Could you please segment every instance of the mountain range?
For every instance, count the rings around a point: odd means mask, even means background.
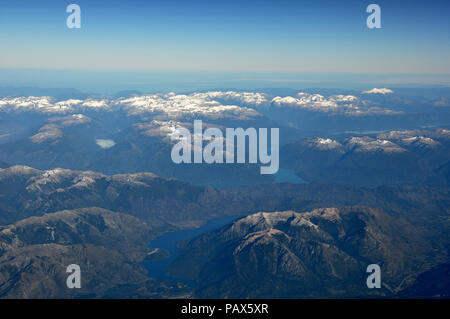
[[[376,134],[349,136],[336,139],[328,137],[314,137],[285,145],[281,150],[282,158],[282,165],[290,168],[297,172],[303,178],[310,181],[317,181],[329,183],[340,183],[365,186],[375,186],[393,184],[408,184],[412,185],[423,184],[448,186],[450,182],[450,176],[445,169],[449,164],[450,154],[450,131],[446,129],[424,129],[422,130],[413,130],[391,131]]]
[[[448,242],[443,241],[434,247],[427,239],[431,235],[430,230],[425,230],[411,224],[403,218],[394,217],[380,209],[354,206],[350,207],[317,209],[307,212],[298,213],[293,211],[260,213],[250,215],[211,233],[200,236],[181,245],[182,252],[177,260],[169,268],[172,274],[196,280],[198,287],[195,295],[202,298],[264,298],[268,296],[275,298],[328,298],[332,297],[347,298],[380,296],[389,297],[395,296],[411,285],[419,274],[448,260]],[[366,285],[366,267],[371,264],[379,264],[382,270],[382,289],[368,289]]]
[[[146,297],[166,298],[183,296],[190,293],[188,289],[180,284],[166,283],[153,280],[146,276],[146,271],[139,264],[145,257],[147,249],[145,243],[157,234],[145,223],[131,216],[97,208],[87,208],[61,211],[37,217],[26,218],[16,223],[0,227],[0,298],[60,298],[129,297],[125,289],[116,289],[121,286],[140,287],[133,292],[134,296],[141,294]],[[67,276],[66,267],[71,264],[78,264],[82,270],[82,289],[67,289],[65,282]]]
[[[219,90],[177,93],[145,93],[126,91],[110,96],[85,93],[70,89],[0,88],[0,298],[419,298],[449,298],[448,284],[450,244],[450,162],[449,91],[445,89],[409,89],[380,87],[360,90],[327,89],[319,90],[267,89],[255,91]],[[171,158],[172,133],[183,126],[192,132],[194,120],[202,120],[204,128],[280,128],[280,171],[287,176],[280,184],[278,175],[260,175],[260,164],[174,164]],[[79,265],[82,272],[82,289],[68,289],[66,267],[71,264]],[[367,267],[370,263],[381,266],[381,289],[367,289]]]
[[[187,297],[316,297],[399,296],[404,291],[409,294],[423,284],[419,279],[448,262],[449,199],[448,188],[399,186],[368,188],[320,184],[271,184],[218,189],[197,186],[147,173],[114,175],[110,176],[90,171],[76,171],[61,169],[42,171],[20,165],[0,170],[0,223],[0,268],[2,275],[0,291],[3,297],[85,297],[110,298]],[[169,267],[172,276],[196,280],[198,287],[192,287],[176,280],[169,281],[149,278],[140,263],[157,247],[147,248],[148,242],[165,232],[199,226],[211,219],[234,215],[246,216],[218,230],[207,233],[182,244],[180,256]],[[84,278],[86,284],[84,290],[71,292],[64,288],[64,265],[74,261],[90,271]],[[368,292],[363,284],[364,268],[369,263],[380,263],[387,272],[382,291]],[[167,257],[162,250],[161,258]]]

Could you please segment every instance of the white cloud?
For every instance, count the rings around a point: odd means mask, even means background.
[[[434,102],[433,105],[433,106],[442,107],[449,107],[450,105],[450,99],[446,97],[444,97],[439,100]]]
[[[102,148],[103,149],[108,149],[112,147],[116,144],[114,140],[108,139],[96,139],[96,144]]]

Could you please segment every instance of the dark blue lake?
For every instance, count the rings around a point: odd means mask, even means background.
[[[295,171],[293,170],[284,168],[280,168],[276,174],[275,175],[275,183],[288,183],[299,184],[303,184],[307,183],[307,182],[297,175]]]
[[[283,168],[279,168],[278,172],[274,175],[274,179],[273,183],[283,183],[304,184],[308,182],[299,177],[295,171],[290,169]],[[259,183],[208,183],[204,184],[196,184],[199,186],[210,186],[216,188],[224,188],[229,187],[244,186],[253,185],[253,184],[257,185]]]
[[[179,242],[191,239],[202,234],[215,230],[231,222],[240,216],[234,216],[211,220],[201,227],[170,232],[165,233],[159,237],[150,242],[148,246],[150,248],[159,248],[170,253],[169,257],[160,260],[150,261],[147,260],[143,262],[143,265],[147,270],[150,277],[161,280],[175,280],[187,283],[192,286],[194,286],[193,282],[187,279],[181,278],[175,278],[167,274],[166,267],[178,257],[179,251],[176,246]],[[298,176],[293,170],[280,168],[275,177],[275,183],[284,183],[286,182],[300,184],[307,183]],[[215,187],[226,187],[231,185],[209,185]]]
[[[194,283],[190,280],[183,278],[176,278],[167,274],[166,267],[177,258],[179,254],[179,250],[176,246],[179,242],[190,239],[200,235],[217,229],[239,218],[239,216],[229,216],[223,218],[211,220],[204,225],[197,228],[181,230],[179,231],[167,232],[151,241],[148,246],[150,248],[159,248],[170,253],[170,256],[161,260],[151,261],[146,260],[142,264],[147,270],[150,277],[161,280],[177,280],[188,284],[194,287]]]

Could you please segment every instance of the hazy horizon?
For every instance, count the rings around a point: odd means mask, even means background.
[[[110,70],[106,71],[38,69],[26,69],[0,68],[0,87],[70,88],[88,93],[111,94],[126,90],[134,90],[142,92],[181,92],[197,90],[229,89],[250,90],[269,88],[287,88],[291,89],[328,88],[355,90],[370,89],[374,87],[403,87],[407,88],[422,87],[450,87],[450,75],[438,74],[385,74],[363,73],[335,73],[313,72],[308,73],[284,72],[210,72],[164,71],[124,71]]]

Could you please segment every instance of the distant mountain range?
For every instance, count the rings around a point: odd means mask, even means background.
[[[350,136],[339,140],[319,137],[304,140],[286,145],[282,148],[282,164],[296,171],[306,180],[330,183],[340,183],[357,185],[372,186],[391,184],[413,184],[450,185],[450,176],[445,168],[449,165],[450,153],[450,129],[436,129],[434,130],[415,130],[393,131],[378,134]]]
[[[156,95],[138,96],[113,100],[91,98],[83,100],[74,99],[59,101],[50,97],[24,97],[0,99],[0,159],[13,165],[19,164],[44,169],[59,167],[84,170],[93,170],[109,174],[151,171],[161,176],[170,177],[199,184],[235,184],[252,182],[260,183],[273,181],[273,176],[261,176],[258,164],[238,165],[210,165],[199,167],[195,165],[175,165],[171,158],[171,150],[174,143],[170,138],[172,132],[179,127],[192,128],[195,119],[203,119],[205,127],[212,126],[224,129],[228,127],[279,127],[252,108],[229,105],[223,105],[202,95]]]
[[[332,135],[352,130],[383,130],[394,128],[447,123],[450,115],[445,99],[416,99],[394,93],[378,93],[324,94],[300,92],[291,96],[260,92],[211,91],[186,94],[164,93],[143,95],[138,92],[123,92],[122,96],[73,96],[69,98],[57,95],[17,96],[13,94],[0,98],[0,160],[13,165],[25,165],[41,169],[63,168],[95,171],[111,174],[151,171],[161,176],[172,177],[195,184],[230,185],[269,183],[274,181],[274,177],[259,175],[259,164],[239,165],[177,165],[172,162],[170,152],[174,142],[170,140],[171,132],[180,127],[191,129],[195,119],[203,119],[204,125],[224,130],[228,127],[280,128],[281,154],[282,167],[295,169],[307,180],[330,182],[348,182],[360,185],[377,185],[407,182],[447,182],[440,175],[441,166],[448,164],[448,146],[448,128],[442,127],[438,136],[430,130],[415,130],[389,131],[404,137],[386,136],[365,133],[337,140]],[[376,141],[385,141],[390,143],[382,145]],[[325,146],[329,138],[334,142]],[[426,154],[424,161],[417,158]],[[368,156],[365,151],[372,151]]]

